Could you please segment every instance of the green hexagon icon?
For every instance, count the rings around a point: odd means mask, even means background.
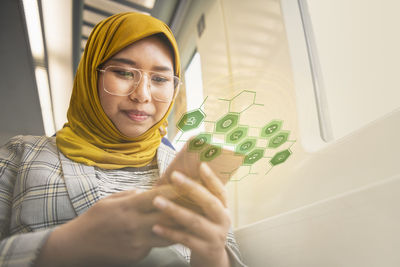
[[[226,143],[231,144],[235,144],[239,142],[241,140],[246,137],[248,131],[248,127],[246,126],[239,126],[228,133],[225,139]]]
[[[229,131],[235,127],[238,123],[239,117],[239,113],[228,113],[216,122],[216,130],[214,130],[218,133],[225,133]]]
[[[258,141],[254,138],[248,138],[236,146],[235,151],[236,153],[241,154],[245,154],[247,153],[254,148],[257,142]]]
[[[274,166],[280,164],[284,162],[288,159],[291,154],[291,152],[287,149],[280,152],[276,153],[270,161],[270,163]]]
[[[217,156],[221,154],[221,150],[222,150],[220,146],[215,145],[211,145],[205,149],[204,150],[200,155],[200,160],[203,161],[210,161],[217,157]]]
[[[288,137],[290,132],[288,131],[282,131],[280,132],[271,138],[268,144],[268,147],[272,148],[276,148],[280,146],[287,141]]]
[[[259,160],[264,156],[264,149],[257,148],[252,151],[245,157],[243,165],[251,165],[258,161]]]
[[[196,110],[192,111],[191,111],[184,114],[181,118],[177,124],[177,128],[183,132],[189,131],[189,130],[197,128],[203,121],[205,117],[205,116],[204,112],[199,109]]]
[[[203,149],[204,147],[208,146],[211,142],[212,135],[210,134],[209,134],[204,133],[200,134],[190,141],[189,146],[189,151],[199,151]]]
[[[281,129],[282,125],[283,122],[279,120],[273,120],[262,128],[260,136],[266,138],[270,137],[271,136],[277,132]]]

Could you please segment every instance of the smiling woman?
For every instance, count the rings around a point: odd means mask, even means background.
[[[121,133],[130,137],[138,137],[148,129],[159,121],[166,113],[174,96],[174,91],[178,89],[174,85],[174,78],[177,78],[179,85],[179,77],[174,77],[173,66],[173,57],[170,49],[156,36],[151,36],[136,42],[125,48],[103,64],[98,84],[99,94],[100,101],[104,111]],[[165,70],[162,72],[152,72],[155,70]],[[141,69],[129,68],[133,66],[142,68]]]
[[[0,150],[0,266],[239,266],[244,266],[240,259],[238,250],[230,229],[230,220],[224,188],[217,175],[204,163],[195,171],[200,175],[204,185],[192,182],[191,177],[176,171],[171,174],[171,185],[155,185],[166,168],[175,156],[175,152],[162,142],[168,115],[172,108],[180,83],[180,62],[176,41],[169,28],[162,22],[148,15],[128,12],[115,15],[104,20],[95,27],[88,41],[76,74],[68,115],[68,121],[55,137],[25,136],[14,137]],[[183,190],[193,192],[188,197],[199,205],[203,211],[198,213],[176,203],[177,193]]]

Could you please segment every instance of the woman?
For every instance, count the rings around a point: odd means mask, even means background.
[[[218,179],[205,164],[199,169],[204,186],[196,183],[181,173],[176,172],[171,175],[171,184],[152,187],[174,157],[174,151],[162,142],[166,121],[179,87],[180,65],[176,42],[169,28],[162,22],[149,16],[135,13],[121,13],[98,23],[88,40],[83,57],[77,71],[68,114],[68,123],[57,133],[56,138],[25,136],[18,136],[10,140],[0,151],[0,266],[187,266],[190,260],[190,266],[242,266],[234,241],[228,232],[230,223],[223,186]],[[203,208],[202,216],[173,202],[176,191],[191,191],[190,198]]]

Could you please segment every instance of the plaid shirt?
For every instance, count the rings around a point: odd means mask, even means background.
[[[94,167],[72,161],[65,157],[57,148],[54,137],[16,136],[0,149],[0,266],[32,266],[38,254],[54,227],[75,218],[83,213],[99,200],[98,187]],[[174,151],[162,143],[157,151],[157,161],[160,174],[164,171],[175,155]],[[227,247],[235,266],[244,266],[239,259],[239,253],[230,233],[228,237]]]

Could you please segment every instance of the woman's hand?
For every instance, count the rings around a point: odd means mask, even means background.
[[[193,211],[179,205],[169,200],[164,197],[158,196],[154,199],[154,205],[161,211],[173,219],[178,224],[183,227],[180,229],[174,229],[164,225],[157,224],[153,227],[153,231],[158,235],[175,243],[180,243],[191,249],[191,266],[219,266],[217,267],[229,266],[229,258],[225,246],[226,237],[231,224],[229,212],[226,206],[226,192],[224,186],[219,179],[206,164],[202,163],[200,167],[200,175],[204,186],[196,182],[179,172],[173,172],[171,176],[172,180],[174,186],[187,197],[201,207],[204,215],[201,215]]]
[[[144,258],[149,252],[152,247],[168,246],[174,243],[152,233],[152,227],[156,224],[166,224],[173,228],[173,223],[169,223],[165,215],[155,209],[152,203],[154,198],[159,194],[169,198],[176,196],[171,185],[165,185],[149,191],[141,193],[134,191],[127,191],[115,194],[99,201],[95,204],[82,215],[57,228],[51,233],[38,258],[35,266],[117,266],[134,263]]]

